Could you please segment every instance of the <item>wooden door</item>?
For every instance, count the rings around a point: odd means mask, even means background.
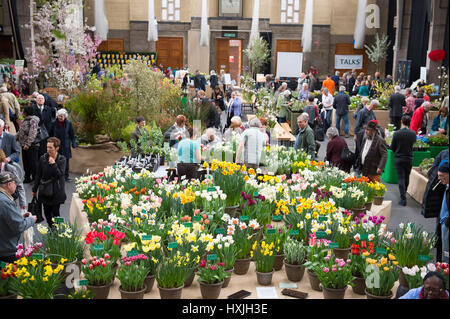
[[[124,52],[124,39],[107,39],[109,40],[104,41],[99,45],[98,50],[98,51],[102,52],[111,52],[109,51],[118,52]]]
[[[228,73],[230,72],[229,63],[230,50],[229,39],[216,39],[216,68],[218,75],[222,69],[226,72],[224,73]]]
[[[275,73],[276,75],[277,60],[278,52],[302,52],[301,40],[296,40],[278,39],[276,42],[275,64]]]
[[[363,68],[356,71],[358,75],[361,72],[367,73],[368,57],[364,49],[354,49],[354,48],[353,44],[343,43],[337,43],[335,46],[335,55],[363,55]],[[341,75],[346,72],[352,70],[350,69],[335,69],[335,71],[340,71]],[[333,56],[333,60],[334,62],[334,58]]]
[[[164,68],[171,67],[172,69],[176,68],[181,69],[183,68],[183,37],[160,37],[156,43],[157,59],[157,65],[162,64]]]

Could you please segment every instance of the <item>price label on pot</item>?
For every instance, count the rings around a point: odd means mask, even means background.
[[[361,240],[368,240],[368,234],[361,234],[360,237]]]
[[[248,221],[249,220],[249,216],[245,215],[246,216],[240,216],[240,220],[243,221]]]
[[[1,269],[5,268],[7,264],[5,262],[1,262],[0,265],[0,269]]]
[[[152,239],[152,236],[150,235],[143,235],[142,237],[141,235],[141,240],[146,241],[148,241]]]
[[[418,258],[419,261],[428,261],[430,260],[430,256],[428,255],[419,255]]]
[[[193,225],[192,222],[185,222],[187,223],[183,223],[184,227],[188,228],[192,228]]]
[[[273,229],[267,229],[267,234],[275,234],[276,233],[276,229],[272,228]]]
[[[280,215],[273,215],[272,218],[273,221],[281,221],[282,220],[282,216]]]
[[[214,187],[208,187],[207,190],[209,192],[215,192],[216,190],[216,188]]]
[[[215,233],[218,234],[225,234],[225,229],[223,228],[219,228],[215,230]]]
[[[95,251],[99,251],[104,250],[104,245],[93,245],[92,249]]]
[[[138,255],[138,251],[136,250],[132,250],[128,252],[127,253],[127,257],[137,256]]]
[[[210,219],[210,221],[213,220],[213,215],[207,215],[209,221]]]
[[[177,242],[172,242],[168,243],[168,248],[173,249],[173,248],[177,248],[178,245]]]
[[[210,254],[212,255],[207,255],[207,260],[209,261],[213,261],[217,260],[217,255],[215,254]]]
[[[197,216],[193,216],[192,220],[195,222],[200,222],[202,218],[201,216],[195,215]]]
[[[322,231],[319,231],[315,233],[316,237],[319,238],[325,238],[326,236],[326,232]]]
[[[377,247],[375,251],[378,255],[379,254],[386,255],[387,253],[387,249],[383,248]]]
[[[54,220],[55,223],[64,223],[64,221],[65,221],[63,217],[55,217]]]
[[[44,258],[43,255],[44,254],[37,253],[33,253],[32,255],[32,259],[35,260],[42,260]]]
[[[321,222],[328,221],[328,217],[326,216],[319,216],[318,218],[319,222]]]
[[[109,233],[111,230],[112,229],[108,226],[106,226],[105,229],[105,231]]]
[[[339,244],[337,243],[330,243],[329,246],[331,248],[339,248]]]
[[[258,195],[258,192],[254,192],[253,195],[254,197],[258,197],[259,193]]]
[[[88,282],[89,283],[87,279],[83,279],[85,280],[79,280],[78,283],[79,286],[88,286]]]
[[[289,233],[290,234],[288,235],[295,236],[299,235],[299,231],[297,230],[290,230]]]

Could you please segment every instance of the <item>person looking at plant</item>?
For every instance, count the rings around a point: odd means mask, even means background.
[[[22,233],[27,229],[31,227],[36,223],[37,217],[30,214],[29,212],[22,214],[14,202],[14,198],[12,196],[16,190],[16,182],[12,173],[10,172],[2,172],[0,175],[0,261],[11,263],[16,260],[16,247],[20,239]]]
[[[244,129],[243,124],[241,118],[238,116],[233,116],[235,117],[231,118],[229,127],[225,130],[224,135],[224,140],[230,140],[233,136],[233,132],[240,135],[244,132],[245,128]]]
[[[431,102],[424,102],[421,107],[415,110],[411,121],[410,129],[416,132],[417,133],[421,132],[421,134],[426,134],[427,130],[428,122],[428,114],[427,114],[430,110],[431,106]]]
[[[276,106],[278,111],[277,115],[278,123],[282,123],[286,122],[286,120],[288,113],[288,107],[291,103],[290,102],[291,93],[289,90],[285,90],[279,97],[277,102],[277,106]]]
[[[431,130],[430,135],[443,134],[447,135],[447,134],[449,127],[449,119],[448,115],[449,111],[446,107],[441,107],[439,111],[439,112],[438,116],[434,118]]]
[[[187,132],[186,128],[185,127],[186,121],[186,117],[183,115],[179,115],[176,117],[176,121],[173,126],[169,128],[169,130],[164,133],[164,137],[165,139],[170,141],[168,146],[176,148],[178,147],[178,142],[184,137]]]
[[[265,145],[266,145],[266,135],[260,131],[261,125],[262,127],[260,120],[257,118],[253,118],[250,122],[250,128],[244,131],[241,137],[241,141],[238,148],[236,155],[236,163],[243,162],[249,168],[258,169],[261,159],[261,155]],[[243,155],[243,161],[241,161],[241,155]]]
[[[140,153],[139,140],[143,134],[142,133],[144,130],[148,136],[150,134],[149,133],[146,127],[146,122],[144,117],[139,115],[136,119],[137,126],[131,134],[131,140],[133,141],[137,147],[132,147],[131,154],[132,157],[135,157]]]
[[[194,130],[191,126],[187,131],[189,138],[186,137],[179,142],[178,149],[178,154],[179,162],[177,165],[177,170],[179,178],[185,177],[187,180],[196,179],[198,175],[197,170],[198,172],[199,163],[201,162],[201,158],[200,145],[195,141]]]
[[[439,272],[434,271],[428,272],[425,276],[423,280],[423,286],[418,288],[409,290],[406,294],[400,297],[399,299],[449,299],[449,294],[446,290],[446,282],[444,277]]]
[[[58,153],[62,142],[56,137],[50,137],[47,141],[47,153],[40,157],[38,163],[36,177],[32,191],[33,197],[37,195],[39,202],[43,203],[44,213],[49,227],[52,227],[53,223],[53,217],[60,217],[60,205],[64,203],[66,199],[64,176],[66,162],[66,158],[61,154]]]
[[[56,112],[57,119],[51,123],[49,134],[50,137],[57,137],[61,141],[61,145],[59,153],[66,158],[66,166],[64,174],[66,182],[70,182],[69,173],[69,160],[72,156],[71,147],[75,148],[77,147],[76,143],[74,130],[71,122],[68,118],[68,114],[66,110],[62,108]]]

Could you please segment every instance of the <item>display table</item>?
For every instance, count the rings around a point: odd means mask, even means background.
[[[436,158],[438,154],[444,150],[448,149],[449,148],[448,144],[447,146],[434,146],[430,145],[429,150],[431,154],[431,157],[429,158]]]
[[[420,204],[422,204],[423,198],[428,181],[428,179],[413,168],[411,171],[410,176],[410,182],[407,191],[408,194],[413,198]]]
[[[431,153],[428,149],[428,151],[414,151],[413,163],[413,167],[417,167],[420,166],[420,165],[424,159],[432,158]]]

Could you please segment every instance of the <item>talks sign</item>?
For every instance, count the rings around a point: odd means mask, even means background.
[[[363,69],[363,55],[335,55],[335,69]]]

